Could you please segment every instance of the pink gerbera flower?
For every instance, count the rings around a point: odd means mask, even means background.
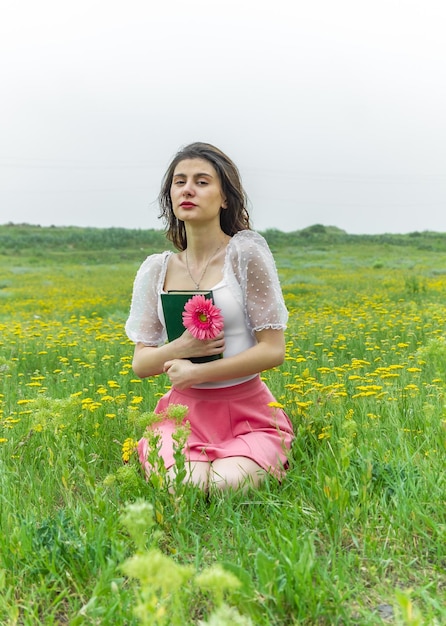
[[[224,324],[220,309],[214,305],[211,299],[206,298],[202,295],[196,294],[186,302],[182,316],[183,320],[183,324],[186,328],[196,339],[203,340],[213,339],[223,330]]]

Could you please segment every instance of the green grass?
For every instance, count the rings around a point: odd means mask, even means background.
[[[117,253],[116,233],[70,232],[69,248],[58,229],[40,229],[48,247],[43,256],[36,255],[36,229],[20,230],[20,245],[12,246],[11,227],[2,227],[11,239],[0,266],[0,623],[6,626],[44,624],[148,624],[251,623],[260,626],[302,624],[442,624],[446,622],[446,418],[445,395],[446,347],[446,254],[432,234],[402,237],[353,239],[339,234],[310,232],[291,247],[285,235],[270,233],[290,313],[286,360],[282,367],[265,374],[265,379],[292,419],[296,433],[287,476],[281,485],[270,479],[259,490],[208,497],[192,487],[181,487],[172,495],[161,480],[149,485],[141,476],[134,455],[126,466],[122,460],[123,443],[141,436],[142,423],[168,384],[164,377],[139,381],[131,373],[132,346],[122,333],[139,260],[155,248],[131,249],[131,232]],[[143,538],[125,525],[129,502],[141,507],[141,499],[153,507],[152,517],[137,513],[147,529]],[[81,255],[83,237],[93,237],[97,249]],[[145,579],[132,571],[131,557],[141,558]],[[238,579],[237,587],[213,566],[218,564]],[[133,611],[143,605],[145,621]]]

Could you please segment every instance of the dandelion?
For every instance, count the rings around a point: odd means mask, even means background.
[[[367,416],[369,418],[373,420],[374,419],[380,419],[380,416],[376,414],[372,413],[368,413]]]
[[[183,323],[185,327],[196,339],[203,340],[213,339],[223,330],[224,324],[220,309],[213,304],[212,300],[204,297],[203,295],[197,294],[190,299],[186,304],[183,313]]]
[[[298,408],[303,411],[310,407],[313,404],[312,401],[305,401],[307,402],[300,401],[296,401],[295,403]]]
[[[284,409],[284,405],[278,402],[274,401],[268,403],[268,406],[272,408]]]
[[[123,442],[122,447],[122,452],[121,450],[122,458],[122,459],[124,463],[128,463],[137,446],[137,442],[132,438],[128,438]]]
[[[326,426],[324,427],[323,427],[321,432],[319,433],[318,438],[319,440],[331,438],[331,426]]]

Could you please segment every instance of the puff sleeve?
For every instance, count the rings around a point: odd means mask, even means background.
[[[274,259],[266,241],[262,236],[254,231],[245,230],[240,232],[233,236],[229,245],[228,256],[226,260],[226,276],[229,286],[235,295],[238,291],[238,299],[244,310],[248,327],[251,333],[267,329],[285,329],[288,319],[288,315],[281,288]],[[234,282],[238,282],[238,289]]]
[[[158,314],[158,297],[163,287],[170,251],[165,253],[150,255],[141,265],[135,277],[130,313],[125,326],[126,333],[130,340],[136,343],[140,342],[148,346],[157,346],[165,341],[165,331]]]

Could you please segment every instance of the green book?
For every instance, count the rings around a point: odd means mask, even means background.
[[[183,324],[182,315],[185,305],[189,299],[198,294],[213,301],[213,295],[212,291],[181,291],[171,291],[161,294],[161,302],[163,310],[168,341],[172,341],[180,336],[184,333],[185,329]],[[219,359],[223,354],[218,355],[197,357],[191,357],[190,360],[195,363],[201,363]]]

